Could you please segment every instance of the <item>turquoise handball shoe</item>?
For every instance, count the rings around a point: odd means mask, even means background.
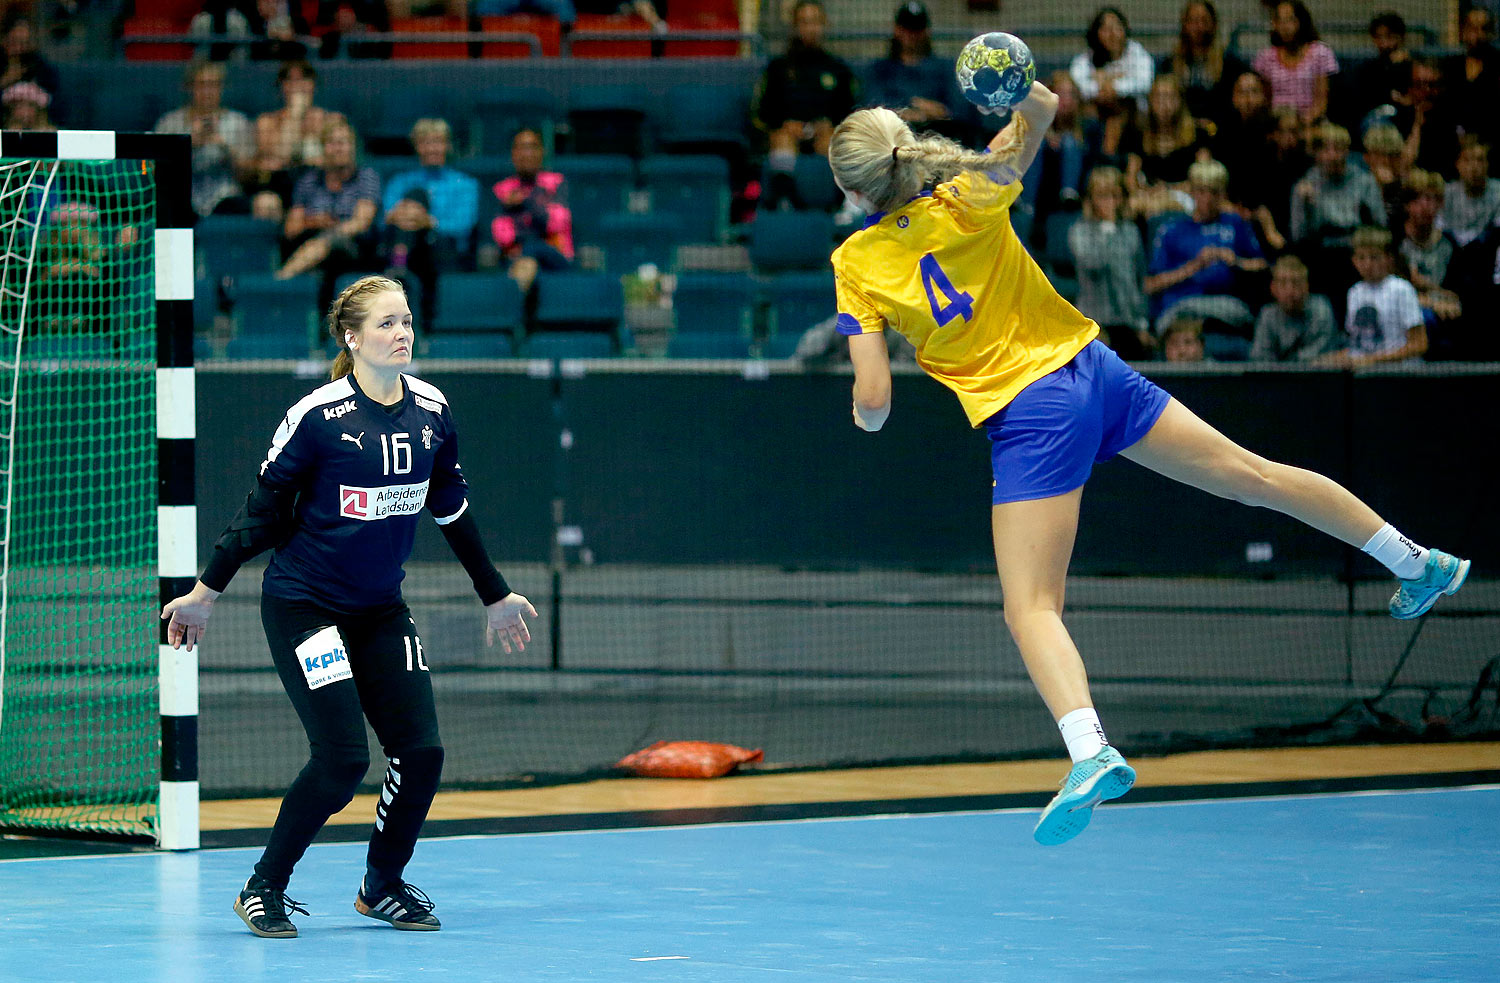
[[[1389,602],[1389,610],[1392,617],[1401,620],[1415,619],[1429,611],[1441,595],[1453,595],[1463,586],[1470,569],[1471,562],[1434,549],[1430,551],[1422,577],[1400,581],[1398,589]]]
[[[1106,745],[1098,754],[1075,764],[1062,784],[1062,789],[1043,811],[1034,831],[1034,840],[1043,845],[1059,845],[1078,835],[1089,823],[1094,807],[1104,801],[1120,797],[1130,790],[1136,779],[1136,772],[1113,747]]]

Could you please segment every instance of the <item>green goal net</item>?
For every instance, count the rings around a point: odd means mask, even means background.
[[[0,160],[0,521],[0,626],[0,828],[148,836],[156,826],[160,751],[155,610],[158,593],[155,250],[156,207],[153,161]]]

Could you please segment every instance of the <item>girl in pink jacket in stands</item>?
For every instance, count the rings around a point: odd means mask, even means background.
[[[513,139],[511,154],[516,174],[495,184],[492,190],[504,210],[491,224],[492,235],[508,264],[509,275],[516,280],[523,293],[529,290],[539,270],[568,270],[574,255],[571,214],[567,206],[565,178],[562,174],[543,170],[544,152],[541,136],[536,130],[522,129]]]

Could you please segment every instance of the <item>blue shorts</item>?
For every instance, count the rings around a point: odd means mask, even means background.
[[[1085,484],[1096,461],[1107,461],[1139,440],[1156,424],[1171,396],[1131,368],[1099,340],[1094,340],[1067,364],[1027,386],[1010,403],[983,423],[992,442],[993,504],[1053,497],[1073,490]]]

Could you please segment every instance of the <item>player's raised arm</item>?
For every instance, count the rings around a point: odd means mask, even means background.
[[[1016,134],[1007,135],[1007,131],[1017,128],[1020,120],[1022,144],[1009,165],[1016,171],[1017,179],[1028,170],[1040,150],[1043,141],[1057,111],[1058,97],[1040,82],[1034,82],[1025,98],[1013,107],[1012,121],[992,139],[990,146],[991,152],[997,152],[1012,143]]]
[[[888,351],[883,333],[870,333],[849,336],[850,355],[855,373],[853,392],[853,414],[856,425],[869,432],[879,431],[888,418],[891,404],[892,384]]]

